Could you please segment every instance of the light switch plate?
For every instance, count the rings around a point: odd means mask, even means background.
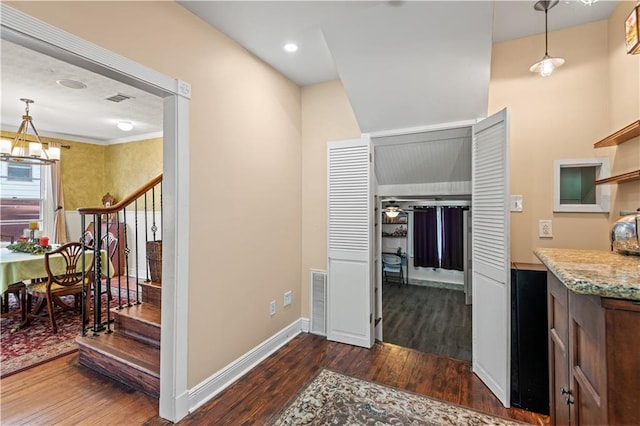
[[[523,196],[521,195],[511,195],[510,202],[510,211],[515,212],[519,212],[523,211]]]
[[[539,220],[539,237],[542,238],[552,238],[553,234],[552,221],[550,220]]]

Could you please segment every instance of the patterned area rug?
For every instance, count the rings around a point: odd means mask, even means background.
[[[294,400],[269,423],[273,425],[437,425],[522,425],[522,423],[494,416],[408,392],[343,375],[324,369],[304,388],[300,391]]]
[[[34,318],[28,326],[22,328],[18,328],[21,321],[19,315],[0,319],[0,377],[5,377],[73,352],[79,350],[75,339],[81,331],[81,316],[72,311],[63,311],[56,308],[56,323],[58,327],[58,333],[53,334],[45,309],[42,310],[46,317]],[[103,310],[105,309],[106,295],[103,295]],[[16,308],[15,301],[11,297],[12,308]],[[72,303],[72,298],[67,302]]]

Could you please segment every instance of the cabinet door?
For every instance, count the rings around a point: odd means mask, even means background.
[[[603,299],[603,305],[606,309],[607,368],[608,422],[612,425],[627,425],[638,424],[640,417],[640,363],[638,352],[637,336],[640,336],[640,305],[638,301],[611,299]]]
[[[570,322],[570,340],[569,349],[571,392],[574,402],[571,406],[571,420],[573,424],[591,425],[608,425],[607,413],[606,370],[605,325],[604,310],[601,305],[600,297],[583,295],[569,292]]]
[[[547,277],[548,307],[549,341],[549,382],[550,412],[552,420],[559,425],[567,425],[570,421],[570,410],[566,399],[569,395],[562,392],[569,390],[569,373],[568,352],[569,332],[568,289],[549,271]]]

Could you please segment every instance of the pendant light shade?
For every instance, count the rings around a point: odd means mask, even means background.
[[[564,58],[553,57],[548,54],[548,10],[554,7],[558,2],[558,0],[540,0],[534,5],[534,9],[536,10],[545,12],[545,53],[542,59],[531,66],[529,69],[532,72],[538,73],[544,77],[551,75],[555,69],[563,65],[565,62]]]

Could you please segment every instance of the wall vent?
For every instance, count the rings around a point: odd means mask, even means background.
[[[326,272],[322,271],[311,270],[310,279],[310,293],[311,297],[310,310],[310,315],[311,319],[310,324],[310,333],[326,336],[326,298],[327,300]]]
[[[117,94],[112,96],[105,99],[107,100],[118,103],[123,101],[126,100],[134,98],[135,97],[127,95],[120,93]]]

